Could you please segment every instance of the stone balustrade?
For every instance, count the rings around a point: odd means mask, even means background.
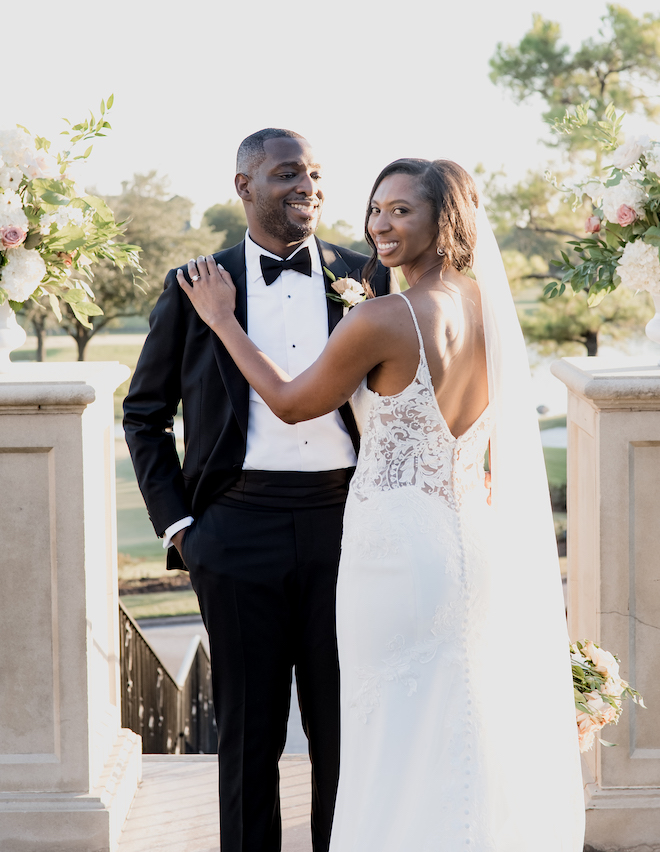
[[[120,713],[113,391],[128,375],[128,369],[116,363],[14,364],[0,378],[0,849],[7,852],[113,852],[136,790],[141,770],[141,738],[120,727]]]
[[[603,738],[616,744],[615,749],[597,745],[586,757],[587,849],[599,852],[660,852],[660,367],[651,358],[566,358],[553,364],[552,372],[568,386],[568,595],[569,629],[572,640],[590,638],[622,659],[622,676],[643,694],[648,709],[639,708],[628,701],[619,725],[604,728]]]

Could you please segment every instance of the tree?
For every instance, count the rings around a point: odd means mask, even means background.
[[[586,300],[566,295],[550,300],[542,297],[532,311],[519,310],[521,326],[527,340],[542,354],[558,351],[573,355],[583,346],[589,356],[596,356],[604,335],[609,341],[622,340],[631,329],[639,329],[644,320],[649,318],[649,300],[641,294],[636,295],[626,288],[620,287],[594,308],[588,306]]]
[[[42,296],[38,301],[31,299],[25,302],[21,310],[21,314],[31,325],[36,338],[36,361],[43,362],[45,357],[45,341],[48,328],[55,326],[57,322],[47,302],[46,297]]]
[[[63,316],[62,325],[76,341],[78,348],[78,360],[83,360],[86,347],[92,337],[111,322],[119,318],[133,316],[148,316],[161,290],[162,282],[169,269],[189,258],[208,253],[213,242],[213,234],[206,225],[196,230],[190,227],[191,201],[179,196],[167,197],[165,179],[152,172],[146,175],[136,174],[131,182],[123,182],[121,195],[105,199],[119,221],[126,221],[126,228],[123,238],[126,242],[139,245],[142,249],[140,258],[145,274],[139,281],[135,279],[129,270],[121,270],[105,261],[96,267],[93,286],[97,302],[103,310],[103,315],[92,317],[92,329],[85,328],[69,311]]]
[[[539,95],[545,103],[544,119],[550,124],[563,116],[567,107],[588,102],[595,118],[602,121],[607,105],[612,101],[617,108],[629,113],[640,112],[652,119],[660,115],[660,106],[642,91],[641,84],[645,82],[660,82],[660,17],[646,13],[639,19],[621,5],[609,4],[599,32],[600,40],[586,39],[573,54],[567,45],[560,43],[561,29],[557,23],[545,19],[539,14],[534,14],[532,27],[517,46],[498,44],[491,61],[491,80],[509,91],[518,103]],[[558,137],[554,144],[566,144],[574,150],[580,146],[579,141]]]
[[[215,251],[230,247],[237,244],[243,240],[247,227],[247,222],[242,202],[238,200],[229,200],[222,204],[217,204],[207,209],[203,216],[203,224],[217,234]]]
[[[352,227],[344,220],[338,220],[330,226],[320,223],[316,233],[319,238],[325,241],[348,248],[352,250],[366,254],[371,254],[371,250],[364,237],[356,239]]]
[[[640,113],[652,118],[660,114],[660,106],[640,88],[645,83],[660,81],[660,17],[646,13],[638,19],[622,6],[609,4],[597,39],[586,39],[575,52],[562,42],[560,26],[536,14],[531,29],[516,46],[499,44],[491,61],[491,80],[510,92],[517,103],[538,96],[545,104],[544,118],[551,126],[562,117],[568,107],[588,102],[591,116],[602,121],[609,102],[626,111]],[[585,207],[573,212],[542,172],[530,172],[522,181],[506,187],[501,173],[487,179],[484,195],[502,248],[520,253],[528,259],[528,270],[518,281],[519,289],[538,281],[556,279],[557,271],[553,264],[563,250],[570,254],[572,250],[567,241],[583,235],[585,218],[592,212]],[[591,309],[581,304],[582,296],[540,301],[536,318],[525,308],[521,314],[521,322],[528,339],[542,347],[580,342],[590,355],[596,355],[601,328],[613,339],[648,315],[647,300],[619,295],[609,307]],[[594,174],[599,174],[601,163],[590,142],[579,135],[556,134],[553,143],[566,158],[558,178],[570,181],[572,163],[588,160]],[[544,259],[546,269],[539,269],[538,258]]]

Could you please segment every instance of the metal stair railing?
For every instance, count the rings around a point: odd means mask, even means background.
[[[213,705],[210,661],[198,635],[193,638],[176,678],[173,678],[151,647],[139,627],[120,601],[119,606],[120,630],[120,659],[122,690],[122,725],[142,736],[144,754],[211,754],[217,752],[217,734]]]

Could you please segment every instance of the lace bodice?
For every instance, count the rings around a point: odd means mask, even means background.
[[[362,429],[362,443],[357,467],[350,490],[362,502],[375,493],[411,486],[429,495],[436,495],[455,511],[466,496],[478,487],[484,490],[484,473],[483,462],[491,427],[488,407],[464,434],[457,438],[453,436],[439,408],[435,395],[420,329],[412,306],[404,294],[400,294],[409,307],[419,341],[420,356],[414,380],[400,393],[383,397],[368,388],[365,379],[354,395],[352,402],[356,418]]]

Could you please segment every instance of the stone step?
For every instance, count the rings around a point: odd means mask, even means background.
[[[219,852],[218,783],[217,757],[213,755],[144,755],[142,780],[120,837],[116,852]],[[280,762],[282,819],[283,835],[282,852],[311,852],[310,823],[311,788],[309,758],[305,755],[285,755]]]

